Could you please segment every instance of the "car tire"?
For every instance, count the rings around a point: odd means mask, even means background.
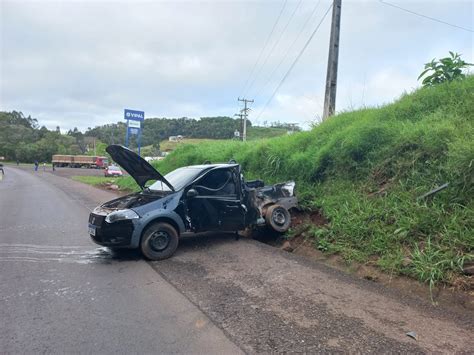
[[[179,239],[178,233],[174,227],[167,223],[160,222],[158,223],[154,223],[147,228],[143,234],[140,245],[141,250],[145,257],[151,260],[161,260],[166,259],[172,256],[178,247]]]
[[[265,216],[266,225],[276,232],[280,233],[284,233],[290,228],[291,222],[291,217],[289,211],[281,205],[276,204],[270,206],[267,210]]]

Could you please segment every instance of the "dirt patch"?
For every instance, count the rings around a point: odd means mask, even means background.
[[[323,226],[328,224],[329,222],[319,210],[310,212],[302,211],[295,209],[291,211],[292,224],[292,228],[297,228],[306,224],[309,224],[319,226]]]
[[[258,239],[261,241],[290,253],[293,253],[314,260],[321,262],[334,268],[357,276],[361,278],[399,290],[406,294],[425,300],[431,297],[428,285],[419,282],[411,278],[382,271],[376,264],[377,259],[369,260],[365,264],[354,262],[348,262],[337,254],[326,254],[316,248],[314,242],[315,240],[307,235],[307,231],[312,227],[317,226],[323,227],[328,225],[329,221],[324,217],[320,211],[311,212],[297,211],[292,211],[292,220],[293,238],[287,239],[281,237],[266,239]],[[456,308],[461,311],[467,311],[474,312],[474,276],[459,276],[454,278],[451,285],[442,285],[433,289],[432,296],[435,304],[443,305]]]

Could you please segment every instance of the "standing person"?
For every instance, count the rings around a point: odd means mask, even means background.
[[[18,159],[16,161],[17,166],[19,166],[19,162],[20,163]]]
[[[36,159],[34,163],[35,167],[35,171],[38,171],[38,168],[39,164],[37,160]]]
[[[46,164],[47,163],[43,162],[43,171],[46,171]]]

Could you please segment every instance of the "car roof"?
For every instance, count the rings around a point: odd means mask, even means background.
[[[182,167],[185,168],[189,168],[205,170],[205,169],[220,168],[224,168],[237,167],[240,165],[236,163],[219,163],[217,164],[209,164],[193,165]]]

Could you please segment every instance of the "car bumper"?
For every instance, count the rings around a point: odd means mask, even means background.
[[[123,248],[131,247],[131,242],[134,229],[133,221],[128,220],[111,223],[106,223],[104,215],[99,215],[91,213],[89,217],[89,233],[92,240],[96,243],[103,246],[118,247],[125,247]]]

